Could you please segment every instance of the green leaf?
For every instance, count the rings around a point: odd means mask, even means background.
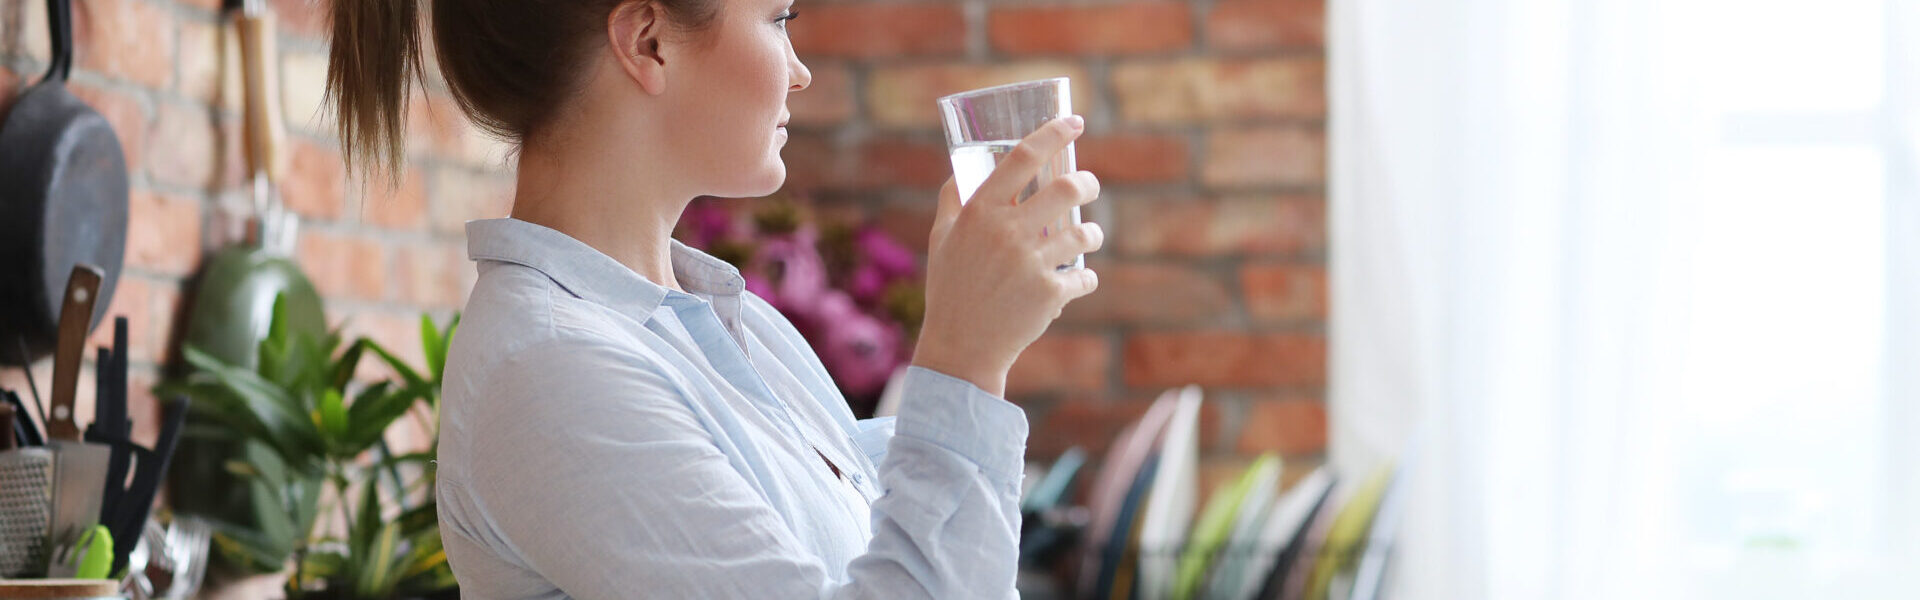
[[[314,448],[318,438],[312,422],[298,406],[299,402],[282,389],[263,379],[259,375],[227,364],[192,347],[187,347],[184,352],[188,361],[226,390],[228,394],[210,393],[204,397],[212,410],[224,420],[254,432],[257,437],[279,449],[289,458],[302,454],[302,450]],[[218,388],[201,388],[208,392]]]
[[[350,445],[346,448],[353,456],[363,452],[381,440],[384,433],[393,423],[406,414],[407,409],[418,399],[419,393],[416,388],[390,389],[389,382],[382,382],[364,390],[349,409],[349,421],[352,433],[346,438]]]
[[[385,523],[380,526],[372,544],[363,555],[363,564],[366,568],[361,574],[358,589],[359,595],[364,598],[385,598],[391,596],[399,575],[395,562],[403,557],[396,557],[396,548],[398,536],[398,526],[393,523]]]
[[[348,410],[339,391],[332,388],[326,388],[322,393],[318,410],[322,427],[329,441],[344,442],[351,432]]]
[[[345,575],[349,569],[348,557],[336,552],[308,552],[302,564],[303,575],[310,581],[324,580],[339,577]]]
[[[410,549],[405,559],[405,568],[401,577],[405,579],[417,577],[447,563],[446,557],[442,541],[437,530],[432,530],[417,533],[408,537]]]
[[[351,382],[366,346],[364,340],[356,340],[334,363],[332,367],[331,388],[345,392],[347,385]]]
[[[385,361],[388,365],[406,381],[408,387],[427,387],[431,384],[419,375],[417,371],[376,342],[370,339],[364,339],[366,345]]]
[[[439,381],[438,375],[443,369],[446,347],[446,340],[442,338],[439,328],[434,324],[430,315],[423,313],[420,322],[423,355],[427,364],[427,372],[433,377],[433,381]]]
[[[378,499],[378,487],[376,482],[368,481],[362,489],[359,509],[354,517],[354,522],[350,524],[348,545],[350,556],[365,557],[371,546],[376,529],[382,521]]]
[[[255,572],[273,572],[279,570],[291,552],[291,548],[282,548],[270,537],[253,530],[228,522],[216,520],[207,520],[214,530],[212,537],[214,549],[229,563],[240,565]]]

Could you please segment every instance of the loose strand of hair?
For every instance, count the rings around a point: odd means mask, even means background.
[[[342,155],[350,174],[362,176],[362,182],[383,176],[389,189],[397,188],[405,162],[405,120],[414,81],[424,73],[421,41],[419,0],[334,0],[331,4],[332,37],[324,102],[335,114]]]

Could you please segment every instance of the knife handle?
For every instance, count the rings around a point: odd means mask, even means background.
[[[54,365],[52,400],[47,427],[50,439],[79,441],[80,431],[75,420],[74,407],[82,356],[97,298],[104,276],[99,268],[85,264],[76,264],[72,272],[62,300]]]

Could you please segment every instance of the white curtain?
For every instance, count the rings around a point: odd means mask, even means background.
[[[1396,598],[1906,598],[1920,588],[1920,399],[1920,124],[1920,11],[1905,0],[1329,0],[1332,460],[1352,475],[1404,454],[1410,495],[1389,592]]]

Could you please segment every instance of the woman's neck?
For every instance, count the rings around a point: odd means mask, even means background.
[[[681,291],[671,265],[671,232],[691,198],[660,186],[672,178],[655,176],[641,165],[659,165],[648,157],[637,156],[632,147],[614,147],[608,136],[590,135],[571,136],[563,143],[527,143],[520,152],[515,196],[511,216],[567,234],[614,259],[645,278],[670,289]]]

